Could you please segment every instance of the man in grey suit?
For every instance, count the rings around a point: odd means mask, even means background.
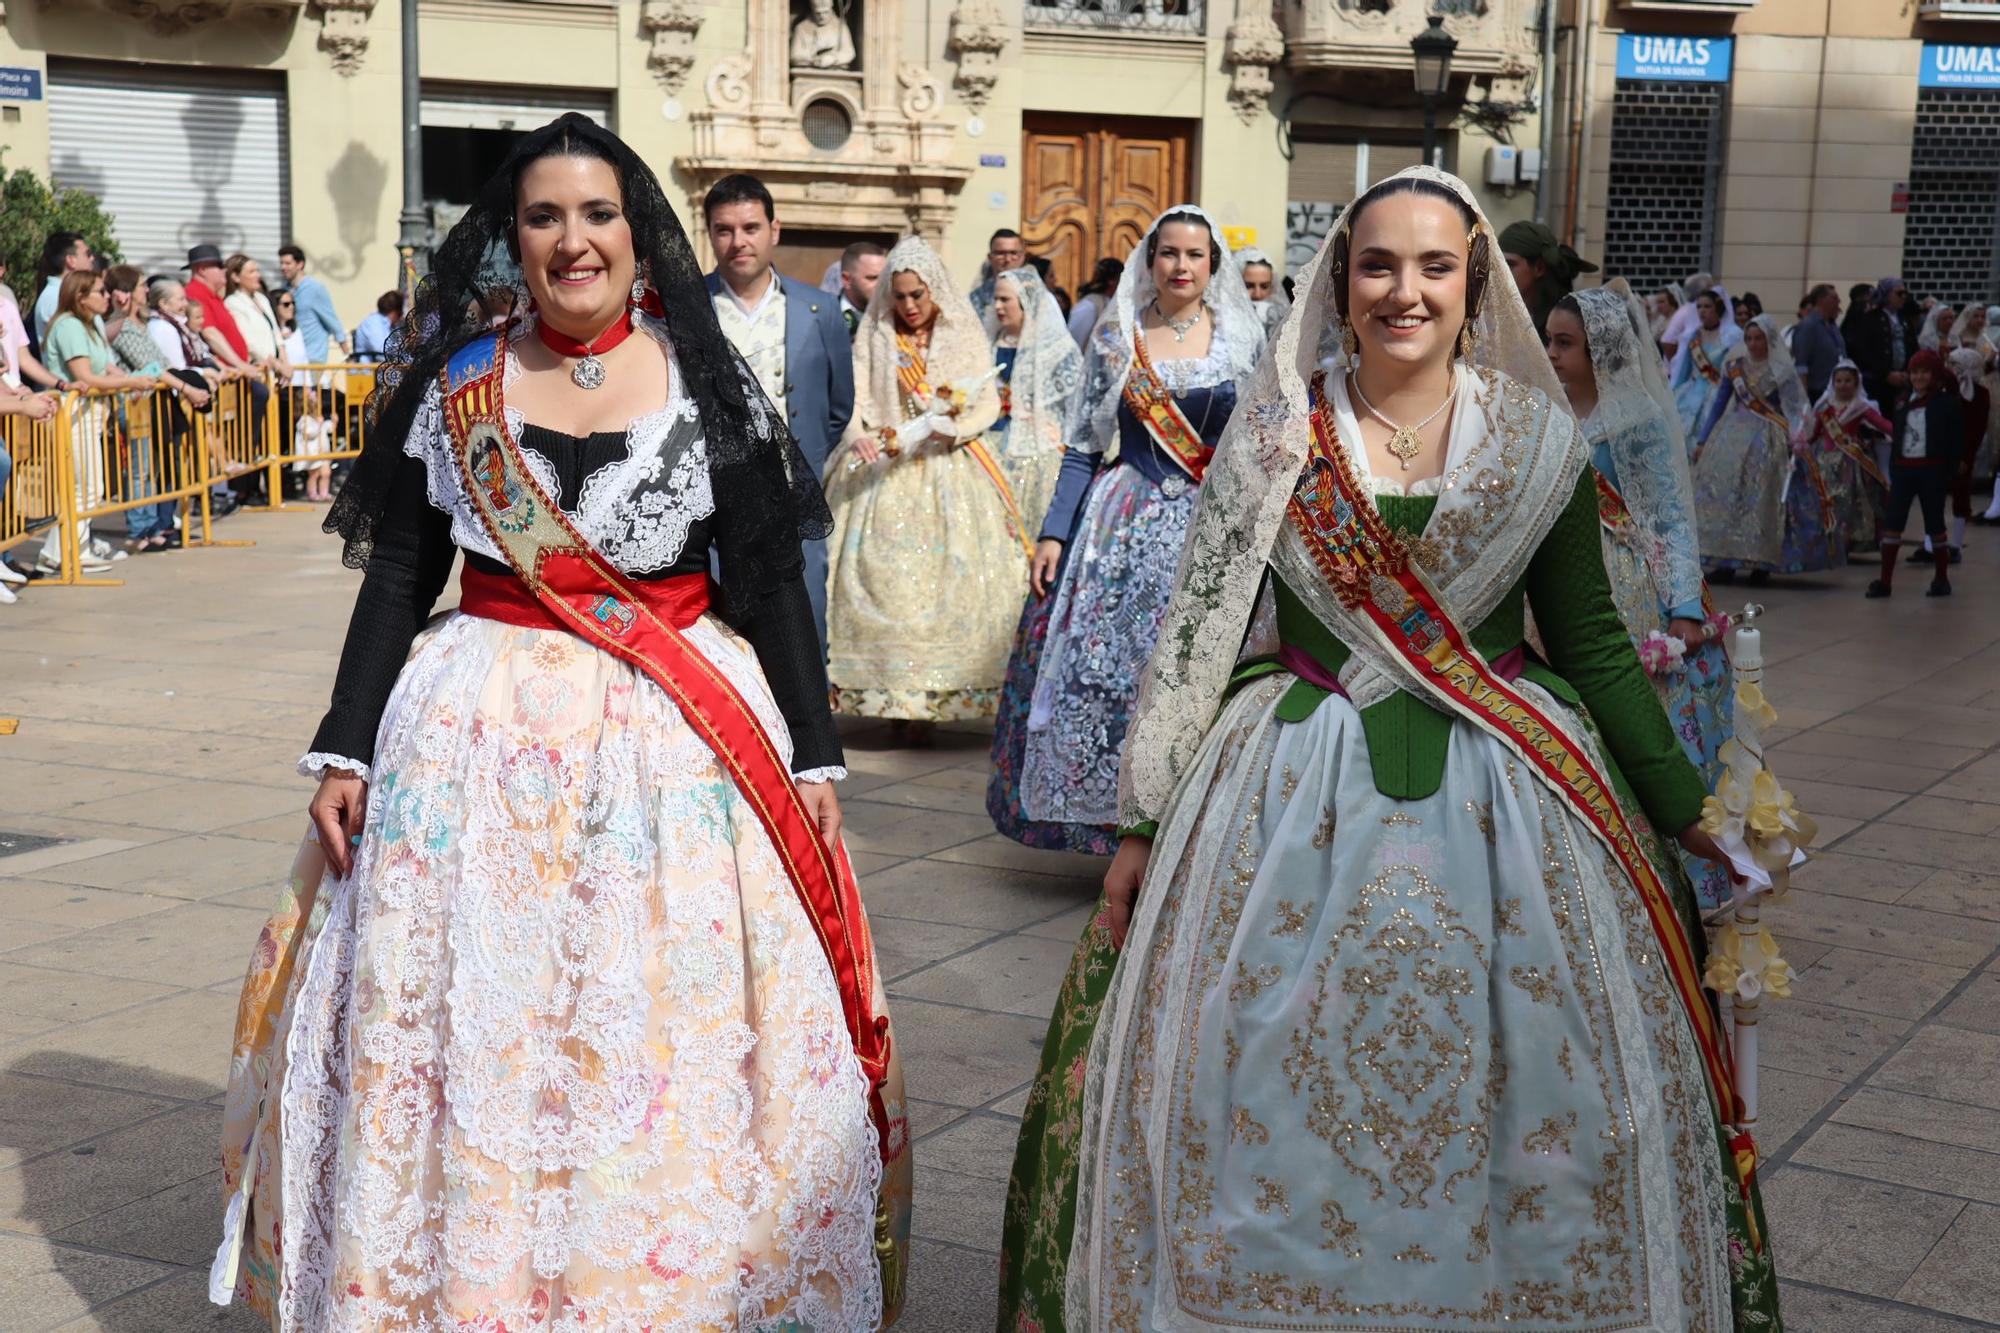
[[[781,232],[771,193],[755,176],[734,173],[712,185],[704,200],[704,221],[718,264],[706,281],[722,328],[746,359],[769,398],[786,419],[809,462],[819,474],[852,415],[855,397],[850,343],[837,298],[776,272],[771,265]],[[826,643],[827,554],[825,541],[805,542],[806,582],[822,644]]]

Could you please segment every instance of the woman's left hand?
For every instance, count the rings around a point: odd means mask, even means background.
[[[795,785],[809,815],[830,847],[837,841],[843,821],[833,783],[829,781],[813,782],[799,781]]]
[[[1691,651],[1707,641],[1707,630],[1701,621],[1678,616],[1669,621],[1667,632],[1670,636],[1680,639],[1686,646]]]
[[[1727,870],[1733,882],[1742,882],[1742,877],[1736,873],[1732,863],[1711,835],[1703,829],[1698,821],[1689,825],[1680,832],[1677,838],[1679,845],[1692,856],[1719,864]]]

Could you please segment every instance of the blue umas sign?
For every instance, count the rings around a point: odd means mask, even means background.
[[[2000,89],[2000,46],[1934,43],[1924,45],[1920,74],[1920,88]]]
[[[1622,79],[1669,80],[1721,83],[1730,81],[1734,39],[1727,37],[1696,37],[1624,33],[1619,35],[1616,76]]]

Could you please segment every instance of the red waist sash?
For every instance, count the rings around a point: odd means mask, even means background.
[[[575,633],[574,626],[560,617],[517,576],[480,570],[468,562],[461,569],[459,609],[466,614],[525,628]],[[631,580],[626,588],[654,614],[680,631],[691,627],[710,606],[710,583],[706,573],[692,573],[655,580]],[[563,595],[596,593],[604,586],[584,562],[562,553],[551,553],[543,562],[542,573],[551,590]],[[583,608],[608,632],[619,637],[637,619],[631,608],[612,596],[599,596]]]

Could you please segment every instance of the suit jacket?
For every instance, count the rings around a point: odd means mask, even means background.
[[[774,272],[786,300],[785,390],[788,425],[816,472],[823,473],[826,461],[853,414],[855,397],[851,350],[847,329],[840,313],[839,298]],[[722,292],[722,276],[713,272],[706,277],[707,288],[712,297]]]

